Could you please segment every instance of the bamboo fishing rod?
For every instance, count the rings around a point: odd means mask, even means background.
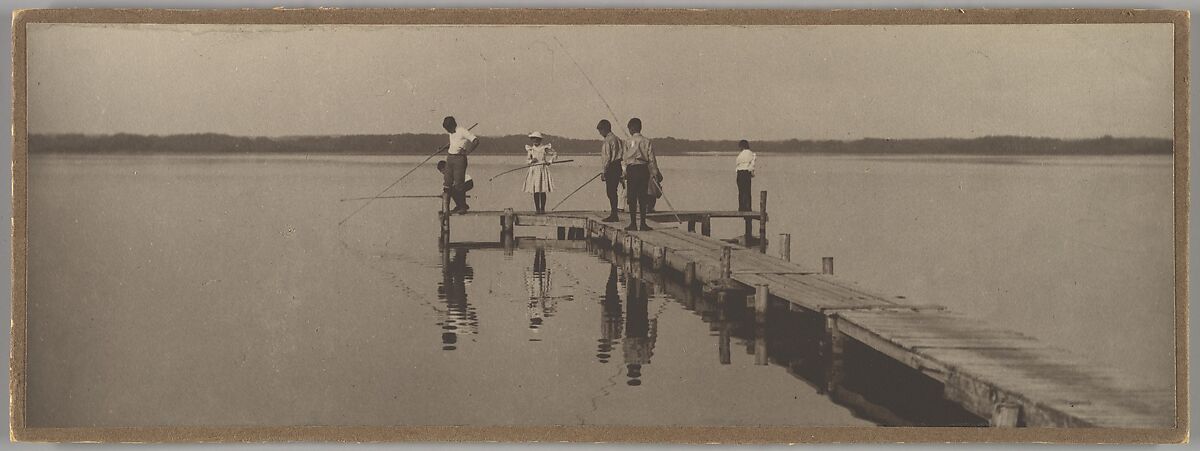
[[[398,195],[388,196],[366,197],[345,198],[338,200],[343,202],[346,201],[362,200],[377,199],[394,199],[417,198],[437,198],[441,199],[442,195],[438,194],[436,195]],[[473,196],[467,196],[469,198]]]
[[[537,163],[531,164],[513,169],[505,171],[495,175],[488,179],[489,182],[500,176],[517,171],[530,168],[537,166],[547,166],[562,163],[573,162],[573,159],[566,159],[568,160],[554,161],[555,162]]]
[[[619,128],[620,121],[616,114],[608,102],[598,88],[593,82],[588,74],[574,58],[562,42],[555,37],[552,39],[562,48],[564,52],[585,78],[588,83],[593,89],[608,111],[615,122],[613,126]],[[651,175],[651,181],[656,184],[662,196],[678,222],[682,222],[679,216],[670,201],[666,197],[665,192],[662,187],[655,178]]]
[[[363,209],[381,196],[428,161],[442,152],[448,150],[449,146],[445,146],[439,147],[437,151],[427,157],[399,178],[382,190],[376,195],[371,197],[362,205],[338,223],[338,227],[342,225],[348,220],[354,216]],[[467,129],[469,131],[477,126],[477,122]]]
[[[603,172],[600,172],[581,185],[561,200],[550,210],[553,211],[559,206],[563,204],[566,200],[596,179],[603,175]]]

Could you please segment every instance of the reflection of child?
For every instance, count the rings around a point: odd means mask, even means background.
[[[469,174],[465,174],[464,178],[463,191],[464,193],[468,192],[472,190],[474,186],[473,179]],[[447,163],[443,160],[438,162],[437,169],[444,174],[445,172]]]

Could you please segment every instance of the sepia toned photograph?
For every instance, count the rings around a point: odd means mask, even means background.
[[[15,31],[13,438],[38,441],[340,440],[807,441],[801,434],[837,441],[943,441],[959,431],[1006,441],[1056,441],[1054,433],[1095,433],[1111,442],[1186,440],[1187,12],[1058,11],[1033,22],[1005,12],[781,13],[548,11],[225,12],[51,10],[18,12]],[[752,427],[773,432],[747,438],[731,436]],[[686,427],[694,436],[652,435]]]

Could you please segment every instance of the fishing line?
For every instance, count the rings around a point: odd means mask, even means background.
[[[585,78],[585,79],[600,99],[612,117],[615,122],[615,125],[618,129],[621,122],[607,101],[586,72],[573,57],[567,48],[558,40],[556,36],[552,37]],[[678,222],[682,222],[674,207],[666,196],[662,187],[654,177],[650,179],[655,183],[659,190]]]
[[[366,202],[337,224],[339,226],[343,225],[343,224],[373,202],[420,167],[425,163],[442,152],[448,150],[448,145],[440,148],[432,154],[430,155],[399,178],[385,188],[376,195],[370,198]],[[479,124],[476,123],[467,129],[469,131]]]

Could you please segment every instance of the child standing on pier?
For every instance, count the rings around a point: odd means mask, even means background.
[[[466,202],[465,177],[468,164],[467,157],[478,145],[479,141],[467,128],[460,127],[453,116],[446,116],[443,121],[443,127],[448,134],[449,143],[447,148],[446,169],[444,173],[444,189],[448,190],[456,205],[451,213],[465,213],[469,208]]]
[[[603,220],[605,222],[616,222],[620,220],[618,214],[618,188],[622,185],[623,170],[622,172],[623,142],[612,131],[610,122],[606,120],[600,120],[596,127],[603,139],[601,151],[602,172],[601,179],[606,183],[606,193],[609,201],[611,214]]]
[[[549,143],[543,144],[543,136],[538,132],[534,132],[527,136],[531,139],[531,144],[524,146],[527,153],[528,174],[524,184],[524,191],[533,195],[536,211],[539,215],[544,213],[547,199],[547,193],[554,189],[549,166],[556,158],[556,153]]]
[[[741,140],[739,143],[740,152],[736,159],[736,183],[738,190],[738,211],[751,211],[752,194],[752,179],[754,175],[754,170],[756,158],[755,153],[750,150],[750,146],[747,140]]]
[[[662,177],[651,144],[650,140],[641,135],[642,123],[639,118],[633,118],[628,121],[627,127],[631,136],[626,143],[623,154],[622,164],[627,183],[629,212],[631,221],[626,230],[652,230],[646,223],[646,214],[649,210],[649,184],[652,176],[658,184],[662,182]],[[640,210],[640,227],[638,220]]]

